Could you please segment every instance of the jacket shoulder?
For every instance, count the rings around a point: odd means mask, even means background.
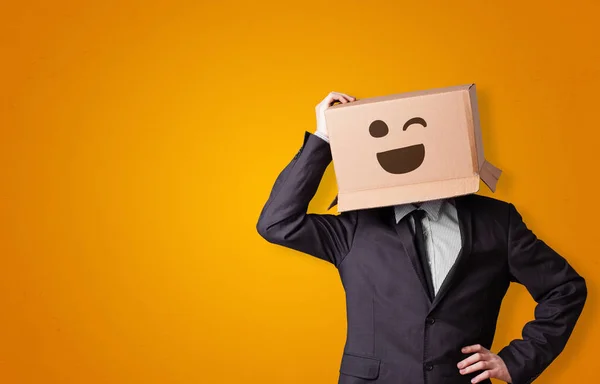
[[[475,194],[467,195],[456,197],[462,199],[469,204],[476,206],[482,207],[502,209],[507,209],[511,206],[509,202],[491,197]]]
[[[456,199],[462,199],[462,203],[470,208],[473,213],[479,216],[484,217],[482,216],[492,217],[496,220],[503,223],[507,223],[511,205],[509,202],[494,198],[475,194],[471,194],[458,197]]]

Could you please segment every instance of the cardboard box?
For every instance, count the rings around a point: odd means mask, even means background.
[[[494,192],[501,171],[484,159],[475,84],[465,85],[362,99],[345,104],[336,104],[326,110],[325,114],[338,188],[338,212],[431,200],[478,192],[480,178]]]

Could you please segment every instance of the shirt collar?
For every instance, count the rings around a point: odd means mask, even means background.
[[[411,212],[416,209],[423,209],[432,220],[437,221],[442,206],[446,200],[444,199],[439,199],[437,200],[433,200],[422,202],[419,207],[416,204],[412,203],[403,204],[394,206],[396,222],[397,223],[405,216]]]

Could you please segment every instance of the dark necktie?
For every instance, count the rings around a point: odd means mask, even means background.
[[[426,213],[424,210],[419,209],[415,209],[408,215],[413,217],[415,224],[415,230],[413,234],[413,239],[422,267],[426,279],[429,296],[432,302],[435,294],[431,272],[427,259],[427,252],[423,229],[422,220]]]

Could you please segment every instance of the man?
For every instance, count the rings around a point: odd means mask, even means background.
[[[317,129],[314,135],[306,131],[302,147],[278,177],[258,220],[257,230],[267,241],[300,251],[330,262],[338,269],[346,294],[348,333],[340,368],[339,384],[381,383],[385,384],[491,383],[491,377],[515,384],[531,383],[562,351],[583,308],[587,295],[585,280],[565,260],[532,232],[512,204],[474,194],[433,201],[343,212],[339,215],[306,213],[331,158],[324,113],[334,102],[347,103],[357,99],[344,93],[331,92],[317,107]],[[496,354],[490,352],[500,306],[511,281],[523,284],[537,303],[534,320],[523,326],[522,339],[514,340]]]

